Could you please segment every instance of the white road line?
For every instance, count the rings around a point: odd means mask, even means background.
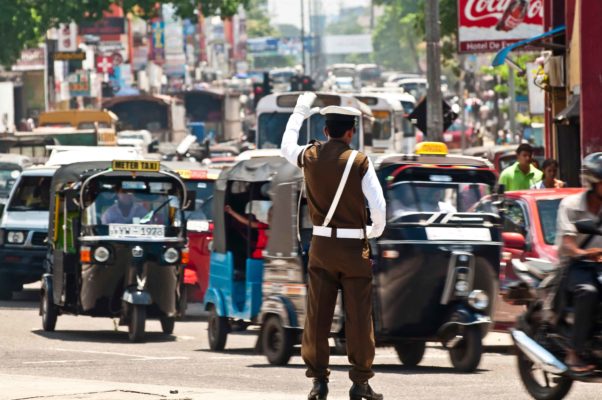
[[[112,352],[107,352],[91,350],[78,350],[59,348],[54,348],[55,351],[68,352],[78,353],[93,354],[110,355],[126,357],[131,358],[135,360],[163,360],[186,359],[190,359],[187,357],[160,357],[140,355],[124,353]]]
[[[47,361],[33,361],[23,362],[23,364],[60,364],[64,363],[81,362],[92,362],[95,360],[49,360]]]

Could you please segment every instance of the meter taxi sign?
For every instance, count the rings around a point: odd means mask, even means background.
[[[160,161],[136,160],[114,160],[112,163],[112,169],[115,171],[120,171],[143,172],[158,172],[160,169]]]
[[[419,155],[448,155],[448,148],[444,143],[440,142],[422,142],[417,144],[415,149],[415,153]]]

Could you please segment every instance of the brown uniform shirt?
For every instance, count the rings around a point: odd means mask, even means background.
[[[348,145],[339,140],[331,140],[325,143],[317,142],[299,155],[298,163],[301,168],[301,157],[304,153],[304,171],[306,183],[306,189],[310,215],[313,224],[318,227],[323,224],[344,172],[345,167],[352,150]],[[359,152],[355,159],[338,205],[329,224],[330,227],[364,229],[367,223],[367,214],[365,200],[362,189],[362,179],[369,168],[369,161],[366,155]]]

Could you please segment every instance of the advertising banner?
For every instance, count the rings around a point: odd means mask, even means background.
[[[58,36],[57,44],[59,52],[74,52],[78,50],[77,43],[77,24],[73,23],[60,23],[57,32]]]
[[[512,43],[539,35],[544,32],[543,24],[544,24],[543,14],[544,0],[458,0],[458,48],[460,53],[475,53],[496,52]]]
[[[105,17],[98,21],[85,21],[80,23],[79,30],[79,35],[116,35],[125,34],[125,19],[122,17]]]
[[[165,56],[165,49],[164,22],[153,22],[151,26],[152,28],[152,58],[154,62],[160,65],[164,64]]]
[[[89,71],[80,70],[68,76],[70,94],[72,97],[81,96],[87,97],[90,96],[91,88],[90,78]]]

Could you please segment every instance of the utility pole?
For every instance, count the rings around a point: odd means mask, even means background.
[[[511,143],[514,143],[514,139],[516,136],[517,132],[516,115],[515,117],[516,109],[516,100],[515,77],[515,73],[514,68],[510,67],[508,68],[509,72],[509,106],[508,111],[509,125],[509,129],[511,133]]]
[[[442,104],[441,81],[440,50],[439,45],[440,37],[439,14],[439,0],[427,0],[425,4],[426,35],[427,55],[427,80],[428,84],[427,97],[427,131],[425,134],[428,140],[437,141],[442,141],[443,127],[443,109]]]
[[[301,34],[302,56],[302,60],[303,74],[306,74],[306,62],[305,58],[306,53],[304,37],[305,37],[305,23],[304,4],[304,0],[300,0],[301,16]]]

